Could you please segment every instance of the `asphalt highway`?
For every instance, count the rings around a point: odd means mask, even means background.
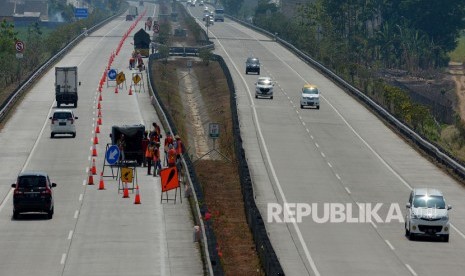
[[[0,275],[45,275],[204,275],[199,248],[193,241],[193,223],[189,206],[186,200],[161,204],[160,199],[160,178],[146,175],[146,168],[137,168],[137,175],[142,205],[134,204],[134,194],[130,192],[130,199],[123,199],[116,180],[104,177],[106,191],[98,190],[99,176],[93,176],[95,185],[87,185],[89,168],[95,158],[98,172],[102,170],[106,144],[110,142],[109,134],[113,125],[144,124],[148,130],[153,122],[160,122],[151,103],[144,72],[143,77],[144,89],[140,88],[131,97],[128,92],[133,72],[128,69],[128,61],[133,49],[132,41],[134,33],[144,26],[145,18],[158,14],[158,7],[146,3],[147,13],[132,32],[115,58],[112,67],[126,73],[127,85],[114,94],[114,82],[108,87],[104,84],[102,94],[102,123],[98,137],[100,143],[96,146],[98,157],[90,157],[96,124],[98,95],[97,87],[111,54],[134,21],[125,21],[125,15],[118,17],[87,37],[58,62],[55,66],[78,66],[80,85],[78,107],[74,111],[79,120],[75,121],[77,132],[76,138],[62,136],[50,139],[50,113],[57,107],[54,98],[54,68],[48,71],[22,100],[0,132]],[[12,184],[22,170],[44,170],[58,186],[54,189],[55,211],[53,219],[49,220],[42,214],[28,214],[15,221],[12,217]],[[139,7],[140,14],[145,8]],[[105,174],[110,174],[107,166]]]

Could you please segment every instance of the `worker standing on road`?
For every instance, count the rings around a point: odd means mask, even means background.
[[[142,152],[146,152],[149,142],[147,130],[146,132],[145,130],[143,138],[141,142],[141,144]],[[146,166],[147,160],[145,157],[145,155],[144,153],[143,164],[142,162],[142,167]]]
[[[177,154],[175,149],[174,149],[173,145],[170,144],[167,156],[168,154],[168,167],[175,167],[176,165],[176,154]]]
[[[150,142],[147,147],[146,152],[145,150],[145,155],[147,162],[147,175],[151,175],[151,167],[154,156],[154,142]]]
[[[120,157],[121,159],[119,160],[124,161],[125,159],[125,155],[124,151],[126,147],[125,135],[123,134],[121,134],[120,137],[117,142],[117,145],[119,149],[121,154]]]
[[[167,135],[164,141],[164,145],[165,161],[165,166],[168,160],[168,154],[169,146],[173,144],[173,137],[172,137],[170,132],[167,132],[166,135]]]
[[[153,177],[158,176],[159,172],[162,168],[161,166],[160,155],[159,146],[160,148],[160,143],[156,142],[158,143],[155,143],[153,158],[154,162],[154,172]]]

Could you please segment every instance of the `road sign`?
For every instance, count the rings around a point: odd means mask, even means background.
[[[133,78],[134,85],[135,83],[137,85],[141,80],[141,76],[140,78],[139,74],[136,74]]]
[[[209,126],[209,134],[210,138],[213,138],[214,139],[219,137],[219,124],[217,123],[210,123]]]
[[[158,25],[160,24],[154,24],[153,26],[153,30],[155,33],[159,33],[160,26]]]
[[[111,80],[115,80],[117,75],[117,73],[115,69],[110,69],[108,72],[108,79]]]
[[[165,192],[179,187],[179,181],[177,169],[176,167],[169,167],[171,168],[166,168],[161,170],[160,173],[161,180],[162,192]]]
[[[122,168],[121,169],[121,178],[123,182],[131,183],[133,180],[133,170],[132,168],[124,167]]]
[[[15,48],[17,53],[23,53],[23,52],[25,48],[24,42],[23,42],[19,40],[18,39],[15,43]]]
[[[119,85],[125,81],[126,80],[125,78],[125,74],[122,72],[121,72],[117,74],[116,79],[117,84]]]
[[[120,155],[120,151],[117,145],[112,145],[107,149],[105,158],[108,163],[108,164],[113,165],[119,160]]]
[[[88,12],[87,8],[75,8],[75,17],[78,18],[87,18],[88,16]]]
[[[18,59],[22,59],[23,57],[23,53],[16,53],[16,58]]]

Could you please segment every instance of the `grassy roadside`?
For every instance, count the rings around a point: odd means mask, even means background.
[[[252,235],[246,221],[237,164],[234,155],[232,127],[232,118],[229,101],[230,97],[226,80],[218,63],[212,61],[208,66],[199,61],[193,63],[192,70],[196,77],[204,105],[200,107],[212,121],[220,123],[221,128],[219,142],[219,151],[228,157],[232,162],[221,160],[200,160],[195,163],[195,169],[205,195],[205,201],[212,216],[214,232],[217,238],[222,266],[226,275],[264,275],[255,247]],[[162,100],[170,112],[183,140],[187,141],[189,136],[195,133],[186,133],[190,119],[183,103],[177,79],[176,68],[185,67],[185,60],[171,60],[166,64],[158,60],[153,69],[156,86]]]

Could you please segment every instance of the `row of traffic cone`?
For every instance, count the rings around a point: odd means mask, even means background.
[[[123,182],[123,198],[129,198],[129,191],[127,182]],[[141,204],[141,200],[139,191],[139,187],[137,183],[136,185],[136,192],[134,204]]]

